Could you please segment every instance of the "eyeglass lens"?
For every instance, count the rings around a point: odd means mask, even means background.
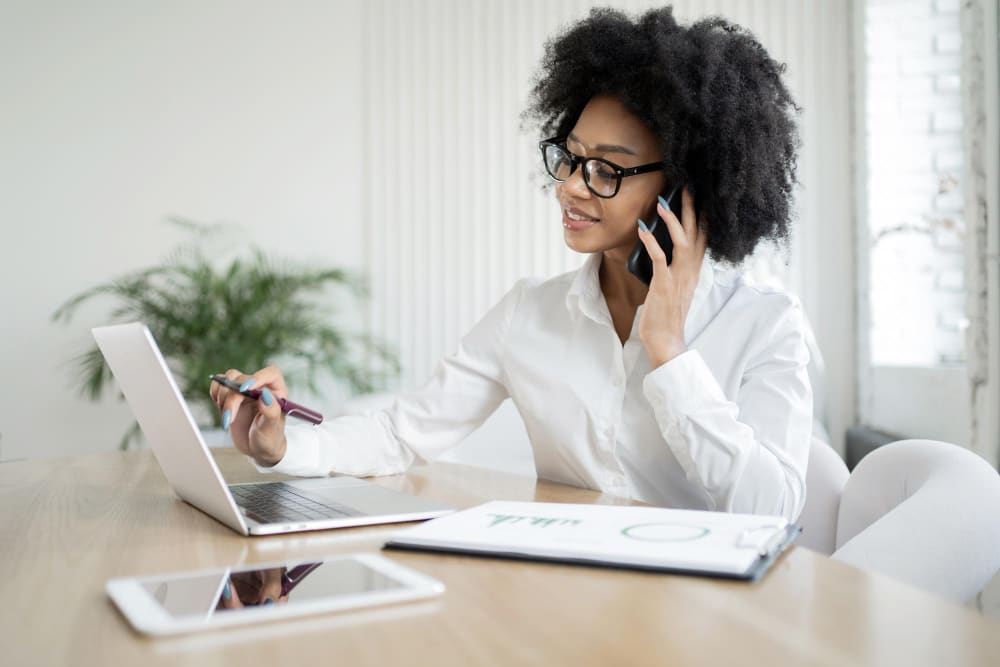
[[[610,167],[599,160],[589,159],[584,164],[584,181],[595,194],[605,197],[610,197],[617,191],[619,179],[617,174]],[[571,174],[573,169],[573,161],[571,155],[563,147],[556,145],[547,145],[545,151],[546,167],[551,176],[558,181],[567,181]]]

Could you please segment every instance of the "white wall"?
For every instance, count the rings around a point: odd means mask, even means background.
[[[120,273],[154,262],[183,235],[161,222],[167,214],[242,224],[249,239],[266,244],[282,255],[360,268],[362,261],[360,102],[360,8],[358,3],[217,1],[76,3],[33,1],[4,3],[0,9],[0,221],[3,231],[0,243],[0,373],[0,459],[68,454],[113,448],[131,420],[126,407],[111,399],[98,406],[75,396],[66,360],[89,343],[88,327],[103,323],[104,307],[82,310],[70,327],[51,325],[48,316],[68,296]]]

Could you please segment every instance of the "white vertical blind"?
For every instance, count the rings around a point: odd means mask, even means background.
[[[542,191],[543,178],[536,147],[539,137],[518,127],[545,40],[601,3],[579,0],[544,1],[374,0],[366,4],[364,68],[366,119],[366,247],[373,288],[370,317],[371,332],[398,344],[403,368],[401,389],[418,385],[428,378],[440,357],[454,349],[460,336],[522,275],[552,276],[579,266],[583,258],[564,248],[559,210],[550,191]],[[795,229],[791,254],[762,252],[753,272],[774,276],[802,296],[818,329],[834,317],[824,314],[817,262],[830,259],[830,234],[815,230],[817,225],[843,224],[845,268],[850,236],[849,205],[825,214],[831,201],[847,201],[849,180],[848,159],[846,4],[802,2],[798,0],[689,0],[673,4],[682,23],[715,13],[752,30],[776,60],[788,63],[787,83],[804,111],[800,129],[803,140],[799,177],[806,186],[798,200],[798,217],[806,224]],[[851,334],[850,277],[835,288],[847,292],[847,305],[832,303]],[[628,12],[638,12],[660,3],[631,1],[612,3]],[[849,421],[851,381],[847,376],[840,421]],[[816,156],[832,146],[837,165],[821,164]],[[844,166],[826,185],[819,181]],[[824,349],[828,357],[842,354],[838,349]],[[849,356],[839,367],[851,369]]]

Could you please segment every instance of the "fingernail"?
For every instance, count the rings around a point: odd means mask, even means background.
[[[269,598],[266,598],[263,603],[264,605],[273,604],[273,599]]]
[[[224,587],[223,592],[223,598],[227,601],[231,599],[231,590],[229,582],[227,581]]]
[[[661,194],[658,198],[659,203],[664,207],[662,208],[669,210],[669,207],[667,202],[663,197]]]
[[[650,230],[641,218],[637,220],[638,225],[642,231],[644,231],[648,232]]]
[[[271,392],[268,388],[264,388],[261,393],[261,399],[265,406],[270,406],[273,402],[273,396]]]
[[[229,425],[231,420],[231,412],[228,408],[223,412],[222,421],[222,426],[223,430],[228,430]]]
[[[245,391],[252,387],[255,382],[255,378],[250,378],[240,385],[239,389],[240,393]]]

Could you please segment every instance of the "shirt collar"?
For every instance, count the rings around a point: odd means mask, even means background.
[[[598,322],[610,322],[610,316],[605,299],[600,287],[599,270],[603,255],[599,251],[589,255],[582,266],[578,269],[570,285],[566,298],[566,306],[571,312],[577,309],[585,315]],[[705,303],[714,282],[714,264],[707,255],[702,263],[697,284],[687,318],[687,324],[691,323],[693,317],[697,315]]]
[[[576,309],[596,321],[601,322],[611,319],[600,287],[599,272],[603,254],[599,252],[590,254],[576,273],[571,284],[566,297],[567,308],[572,312]]]

